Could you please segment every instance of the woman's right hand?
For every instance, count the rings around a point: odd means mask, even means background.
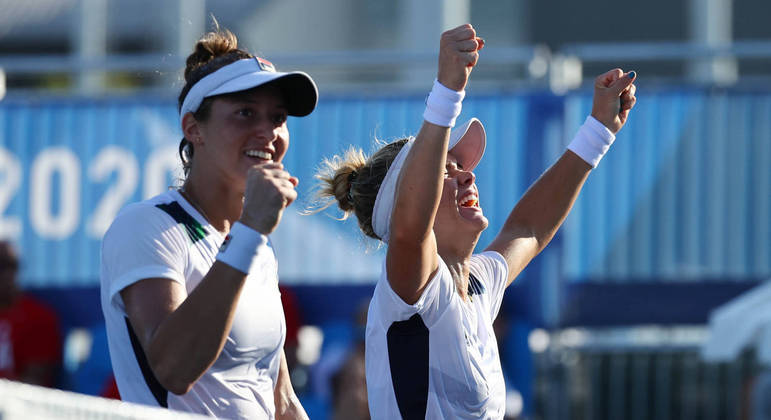
[[[471,24],[465,24],[450,30],[446,31],[441,35],[439,55],[438,72],[437,80],[446,87],[453,90],[460,91],[464,90],[473,67],[476,65],[479,55],[478,51],[482,49],[484,45],[484,40],[476,36],[476,32]]]
[[[298,197],[295,188],[298,184],[298,179],[290,175],[283,167],[282,163],[267,163],[253,166],[248,172],[244,197],[244,203],[240,222],[253,229],[265,235],[272,233],[279,224],[283,211]]]

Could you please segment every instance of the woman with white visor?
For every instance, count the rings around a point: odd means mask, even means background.
[[[369,307],[366,336],[366,374],[369,408],[372,419],[501,419],[505,411],[505,389],[493,324],[499,310],[505,288],[548,243],[568,213],[591,169],[596,166],[625,122],[635,102],[634,72],[625,73],[617,68],[596,78],[593,111],[559,160],[537,180],[515,206],[494,241],[478,254],[472,254],[481,233],[488,225],[480,203],[473,170],[482,157],[486,140],[482,124],[475,118],[450,131],[461,110],[464,89],[484,43],[469,24],[445,32],[441,37],[437,80],[427,100],[423,124],[416,137],[387,144],[368,158],[356,148],[324,162],[318,177],[322,182],[319,194],[331,204],[333,198],[346,215],[355,214],[363,233],[388,244],[384,266]]]
[[[121,210],[102,241],[101,301],[106,321],[112,363],[121,396],[124,400],[231,419],[307,418],[290,384],[283,348],[286,330],[278,286],[277,263],[268,235],[279,225],[283,210],[295,200],[297,181],[280,164],[289,144],[286,116],[305,116],[312,112],[317,102],[317,88],[311,78],[303,72],[277,73],[271,63],[239,49],[233,33],[217,30],[200,39],[186,62],[185,85],[178,99],[183,138],[179,148],[186,177],[182,186]]]

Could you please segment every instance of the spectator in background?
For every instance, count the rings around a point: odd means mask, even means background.
[[[292,372],[298,363],[297,359],[298,337],[299,330],[302,325],[302,319],[296,296],[292,289],[286,286],[280,285],[279,288],[286,326],[286,336],[284,345],[284,349],[287,365],[290,372]]]
[[[61,337],[57,315],[52,309],[20,290],[16,281],[19,267],[19,259],[15,248],[7,241],[0,241],[0,377],[36,385],[51,387],[55,385],[56,378],[61,366]]]
[[[350,353],[343,363],[339,370],[332,376],[333,414],[332,419],[337,420],[370,420],[367,398],[366,380],[365,373],[364,342],[362,341],[360,346],[361,350],[355,350]]]
[[[340,366],[331,378],[332,402],[332,408],[333,412],[332,419],[337,420],[370,420],[367,397],[365,370],[365,334],[367,315],[367,302],[364,302],[357,310],[354,321],[354,336],[352,345]]]

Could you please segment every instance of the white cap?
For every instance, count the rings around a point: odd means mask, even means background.
[[[180,109],[180,119],[188,112],[195,112],[205,98],[217,95],[242,91],[250,89],[273,81],[284,93],[288,114],[294,116],[304,116],[310,114],[316,106],[318,95],[317,87],[311,77],[303,72],[276,72],[274,66],[268,61],[258,57],[242,59],[225,66],[204,77],[193,85],[187,94]]]

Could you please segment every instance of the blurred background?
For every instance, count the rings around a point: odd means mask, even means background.
[[[273,236],[277,249],[288,330],[287,347],[295,387],[312,419],[366,419],[362,349],[366,305],[380,271],[383,250],[359,233],[355,221],[338,222],[336,211],[305,217],[298,213],[310,203],[314,171],[321,158],[340,152],[350,143],[372,151],[374,138],[390,140],[417,132],[435,71],[438,40],[441,31],[469,21],[487,42],[468,89],[461,119],[476,116],[484,122],[489,136],[486,155],[476,171],[481,204],[491,222],[479,245],[487,246],[524,190],[559,156],[590,110],[593,77],[613,67],[638,71],[637,105],[608,155],[591,176],[574,209],[555,239],[508,290],[496,327],[507,384],[507,417],[533,419],[738,419],[771,417],[771,380],[766,365],[771,359],[771,292],[762,288],[771,275],[771,2],[761,0],[655,0],[613,3],[597,0],[406,0],[384,1],[338,0],[0,0],[0,149],[0,235],[19,250],[17,286],[48,309],[57,342],[47,346],[55,372],[48,385],[85,394],[115,396],[99,298],[99,253],[101,237],[120,208],[180,184],[176,98],[182,86],[181,69],[196,40],[216,21],[238,35],[241,46],[272,61],[279,70],[303,70],[315,77],[320,93],[319,107],[308,117],[288,121],[293,143],[283,163],[300,181],[300,197]],[[0,377],[10,345],[0,323]]]

